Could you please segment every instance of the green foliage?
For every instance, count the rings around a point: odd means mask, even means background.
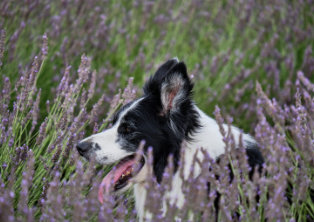
[[[28,190],[27,200],[28,206],[34,207],[35,218],[40,217],[41,199],[45,199],[48,184],[55,178],[56,172],[60,172],[59,179],[64,182],[70,179],[76,168],[77,158],[73,152],[76,142],[95,131],[95,123],[99,124],[99,131],[109,127],[111,114],[128,98],[120,98],[119,89],[127,87],[129,77],[134,77],[134,87],[130,81],[128,87],[136,89],[137,97],[142,94],[141,88],[149,76],[153,74],[157,66],[166,60],[175,56],[186,63],[190,77],[195,80],[194,99],[196,103],[205,113],[212,115],[215,105],[220,105],[223,114],[227,113],[234,117],[234,125],[254,134],[255,128],[259,120],[256,116],[259,101],[255,91],[255,81],[259,82],[269,98],[275,97],[277,106],[291,105],[294,101],[293,97],[300,86],[298,81],[295,85],[297,71],[302,70],[307,79],[314,81],[314,59],[312,53],[314,45],[314,9],[311,1],[286,1],[280,0],[258,1],[150,1],[63,1],[37,0],[39,1],[2,0],[0,4],[0,30],[3,30],[0,47],[1,122],[0,161],[1,178],[7,189],[11,189],[16,195],[9,200],[13,202],[14,210],[18,209],[26,163],[30,156],[34,156],[34,167]],[[287,131],[287,140],[294,151],[299,149]],[[305,208],[312,205],[293,206],[294,212],[303,212]],[[96,169],[105,173],[109,170],[97,165]],[[86,183],[85,194],[92,184]],[[268,117],[273,124],[277,122]],[[93,76],[93,69],[98,73]]]

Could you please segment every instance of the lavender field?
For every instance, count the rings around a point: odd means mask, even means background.
[[[192,171],[182,187],[186,199],[183,209],[177,209],[174,204],[164,198],[164,193],[171,188],[172,164],[166,169],[162,183],[157,185],[154,176],[150,175],[147,184],[148,193],[145,209],[152,214],[152,221],[219,221],[314,221],[314,1],[260,0],[183,1],[175,0],[150,1],[68,0],[57,1],[47,0],[0,0],[0,7],[0,151],[0,221],[137,221],[132,190],[121,196],[105,195],[103,205],[98,202],[98,188],[102,179],[111,168],[84,161],[78,154],[75,147],[81,139],[110,127],[112,115],[118,108],[142,95],[142,85],[161,63],[176,56],[187,64],[189,76],[195,84],[194,99],[199,108],[222,124],[234,125],[255,136],[266,160],[261,174],[256,172],[250,181],[248,173],[249,169],[243,145],[236,149],[233,135],[221,129],[227,151],[221,158],[219,164],[208,155],[201,163],[194,156],[194,161],[202,165],[202,175],[195,178]],[[213,204],[218,191],[220,195],[218,216]],[[231,183],[229,176],[229,163],[235,176]],[[165,201],[168,211],[160,212]],[[207,193],[207,182],[212,189]]]

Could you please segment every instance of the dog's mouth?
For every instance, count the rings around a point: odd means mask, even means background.
[[[99,188],[98,197],[100,202],[103,203],[103,194],[104,188],[106,192],[108,191],[112,181],[113,179],[114,187],[114,191],[116,192],[127,186],[134,175],[133,173],[134,169],[135,159],[135,155],[130,155],[120,160],[116,166],[115,165],[115,170],[111,170],[105,177],[102,182]],[[145,160],[143,156],[140,161],[138,172],[141,170],[145,163]]]

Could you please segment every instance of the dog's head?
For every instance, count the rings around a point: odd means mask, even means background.
[[[199,127],[198,114],[194,107],[194,104],[191,98],[193,85],[190,80],[187,73],[186,65],[176,58],[166,61],[146,83],[143,88],[144,92],[143,97],[122,107],[115,115],[113,119],[112,127],[102,132],[84,139],[77,145],[77,149],[80,154],[88,160],[91,155],[95,156],[97,163],[104,165],[112,164],[118,162],[115,168],[114,173],[110,172],[104,179],[102,184],[106,186],[110,184],[110,180],[114,179],[114,191],[124,191],[131,186],[129,182],[132,177],[135,184],[145,180],[145,174],[147,170],[145,153],[150,145],[153,150],[153,170],[158,182],[160,182],[166,165],[169,154],[173,155],[175,168],[179,159],[180,147],[183,139],[189,140],[191,134]],[[141,169],[133,179],[132,174],[135,154],[142,140],[146,141],[144,148],[144,154],[141,161]]]

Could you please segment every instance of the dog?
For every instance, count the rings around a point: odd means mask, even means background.
[[[180,189],[182,182],[178,172],[178,163],[180,159],[180,151],[182,142],[186,140],[185,153],[184,177],[188,177],[194,154],[202,147],[213,159],[218,157],[225,152],[225,144],[216,121],[208,116],[198,108],[192,98],[193,84],[188,76],[186,64],[174,58],[167,61],[158,68],[156,72],[143,86],[144,96],[137,100],[123,106],[114,116],[111,128],[82,140],[77,145],[78,153],[88,160],[92,154],[98,163],[104,165],[118,163],[114,169],[103,180],[99,190],[99,201],[103,202],[103,190],[108,190],[113,179],[115,192],[121,193],[127,190],[134,184],[135,205],[140,221],[147,217],[144,211],[146,192],[144,185],[147,173],[147,153],[148,147],[152,147],[153,161],[152,169],[157,182],[161,183],[164,170],[167,165],[168,156],[172,154],[176,172],[173,178],[173,188],[170,195],[176,197],[176,203],[179,208],[183,205],[184,197]],[[252,169],[256,166],[260,166],[265,162],[254,138],[247,134],[242,134],[243,141],[248,157],[248,162]],[[133,166],[135,162],[135,155],[140,143],[145,139],[144,153],[141,160],[140,169],[137,174],[133,175]],[[239,138],[241,131],[232,125],[231,129],[237,147],[239,144]],[[200,167],[195,166],[196,175],[200,173]],[[197,157],[202,160],[202,152],[198,152]],[[225,131],[228,131],[228,126],[224,125]]]

